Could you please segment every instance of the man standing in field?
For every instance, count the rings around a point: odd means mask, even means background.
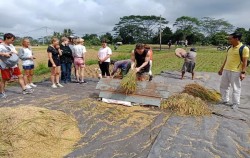
[[[243,49],[242,62],[239,52],[240,47],[243,45],[240,41],[242,36],[240,33],[232,33],[228,38],[229,41],[232,46],[231,47],[228,51],[227,57],[226,58],[221,68],[217,74],[222,75],[220,86],[220,90],[222,97],[222,104],[226,104],[229,105],[229,92],[231,85],[233,90],[232,97],[232,108],[237,111],[239,104],[240,106],[241,85],[242,79],[243,81],[246,76],[246,72],[247,60],[249,56],[249,49],[246,45]]]

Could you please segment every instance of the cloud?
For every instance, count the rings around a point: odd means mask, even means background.
[[[241,2],[230,0],[211,0],[207,1],[193,0],[143,0],[125,0],[121,1],[117,0],[55,0],[57,1],[45,0],[42,1],[38,0],[2,0],[0,3],[0,13],[1,17],[0,28],[0,32],[12,32],[19,36],[27,36],[39,37],[44,36],[47,34],[51,34],[53,31],[60,32],[65,28],[71,28],[76,34],[81,35],[88,33],[92,33],[101,34],[107,32],[111,32],[116,23],[118,23],[120,18],[124,16],[135,15],[153,15],[160,16],[160,15],[170,22],[168,26],[172,28],[172,25],[178,17],[184,16],[188,16],[200,18],[205,17],[212,17],[217,19],[222,18],[237,27],[243,27],[249,30],[250,26],[246,19],[249,13],[248,8],[250,1],[242,0]]]

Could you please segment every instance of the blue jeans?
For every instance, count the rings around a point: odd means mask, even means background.
[[[72,63],[61,63],[61,72],[62,70],[61,75],[61,80],[65,82],[71,82],[71,69]]]

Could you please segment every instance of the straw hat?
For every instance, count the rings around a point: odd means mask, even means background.
[[[180,58],[183,56],[181,55],[186,55],[187,52],[185,52],[187,51],[181,48],[177,48],[175,51],[176,56]]]

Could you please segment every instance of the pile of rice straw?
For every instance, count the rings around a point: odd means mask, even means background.
[[[166,109],[168,109],[172,111],[178,115],[184,116],[185,115],[199,116],[210,115],[211,113],[211,109],[209,109],[208,105],[204,101],[197,97],[195,97],[186,93],[182,93],[170,97],[165,101],[162,103],[161,108]]]
[[[197,97],[201,98],[202,100],[210,102],[214,102],[215,103],[220,101],[221,99],[221,95],[217,91],[208,89],[198,84],[190,84],[186,85],[183,92],[191,95]]]
[[[190,115],[197,116],[210,115],[212,112],[208,105],[209,102],[215,103],[220,101],[221,99],[221,95],[217,91],[208,89],[198,84],[190,84],[186,85],[183,92],[179,94],[172,96],[162,103],[161,107],[169,109],[179,115]]]
[[[137,78],[135,70],[130,70],[126,76],[122,79],[120,84],[122,91],[126,94],[131,94],[135,92],[137,87]]]
[[[60,111],[50,110],[43,108],[28,106],[24,106],[12,108],[8,107],[0,108],[0,157],[62,157],[68,154],[74,149],[74,145],[78,142],[81,136],[80,132],[77,126],[77,121],[70,116]]]

